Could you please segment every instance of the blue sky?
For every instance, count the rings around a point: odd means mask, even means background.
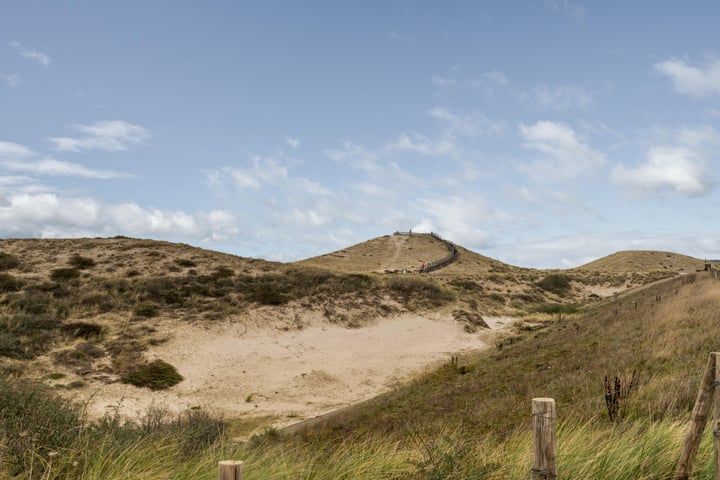
[[[464,1],[200,1],[4,1],[0,5],[0,237],[126,236],[171,240],[241,255],[287,261],[321,254],[397,230],[433,231],[478,252],[520,266],[569,268],[622,249],[663,249],[706,258],[720,258],[720,193],[717,186],[720,143],[720,3],[713,1],[669,2],[586,2],[571,0],[486,2]]]

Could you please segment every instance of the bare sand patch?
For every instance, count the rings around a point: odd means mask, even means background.
[[[309,326],[291,330],[250,327],[238,321],[207,326],[175,323],[166,327],[173,332],[171,340],[150,350],[147,358],[160,358],[174,365],[186,380],[166,391],[154,392],[118,383],[96,387],[88,404],[89,415],[98,416],[116,409],[124,416],[135,416],[155,403],[177,412],[198,406],[228,418],[272,416],[278,419],[277,425],[283,425],[319,415],[372,397],[440,362],[448,361],[451,355],[486,348],[485,336],[469,334],[447,314],[430,318],[412,313],[406,313],[372,322],[365,327],[352,329],[311,319],[301,323]],[[497,327],[511,319],[493,319],[489,323]]]

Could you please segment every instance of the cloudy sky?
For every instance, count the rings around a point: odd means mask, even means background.
[[[0,237],[127,236],[171,240],[241,255],[287,261],[318,255],[397,230],[433,231],[474,251],[520,266],[569,268],[622,249],[668,249],[704,258],[720,258],[720,171],[720,4],[716,0],[681,2],[584,2],[579,0],[475,1],[126,1],[121,2],[5,0],[0,5]]]

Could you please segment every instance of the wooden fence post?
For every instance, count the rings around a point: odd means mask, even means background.
[[[531,472],[531,478],[534,480],[544,480],[555,479],[557,475],[556,450],[556,437],[555,433],[556,419],[555,401],[551,398],[534,398],[532,401],[532,418],[534,439],[533,458],[533,466]]]
[[[698,393],[692,414],[690,427],[687,434],[676,470],[674,480],[688,480],[692,469],[692,464],[699,447],[701,436],[707,421],[714,398],[716,377],[716,359],[717,353],[710,353],[707,365]]]
[[[242,473],[243,461],[238,461],[227,460],[218,462],[218,480],[242,480]]]
[[[714,424],[713,433],[714,455],[714,480],[720,480],[720,410],[720,388],[718,388],[718,383],[720,380],[720,353],[714,353],[710,355],[714,357],[715,366],[714,373]]]

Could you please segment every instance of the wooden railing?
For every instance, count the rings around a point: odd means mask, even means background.
[[[444,239],[439,235],[433,232],[427,233],[413,233],[411,230],[407,232],[402,232],[398,231],[394,232],[394,235],[425,235],[430,236],[444,243],[450,253],[449,255],[439,260],[424,265],[419,269],[419,273],[427,273],[441,269],[456,261],[460,253],[455,244],[449,241]]]

